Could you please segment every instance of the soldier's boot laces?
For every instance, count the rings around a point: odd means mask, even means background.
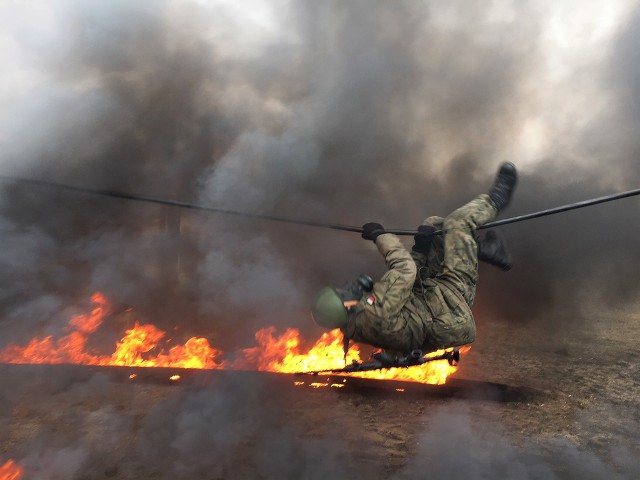
[[[512,264],[512,260],[504,241],[495,231],[489,230],[482,239],[477,239],[478,245],[478,259],[495,266],[505,271],[511,270]]]
[[[509,162],[506,162],[501,165],[493,184],[489,192],[489,196],[491,201],[499,212],[503,210],[508,204],[517,183],[517,171],[515,165]]]

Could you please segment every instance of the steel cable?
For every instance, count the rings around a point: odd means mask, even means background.
[[[248,218],[329,229],[359,233],[363,232],[362,227],[295,219],[270,215],[248,213],[173,200],[133,194],[113,190],[95,189],[85,187],[63,184],[48,181],[0,175],[0,180],[76,192],[90,195],[107,197],[165,205],[174,207],[243,217]],[[491,228],[556,214],[629,197],[640,195],[640,188],[615,194],[608,195],[548,209],[487,223],[479,227],[478,230]],[[412,236],[420,234],[417,230],[385,229],[385,233],[391,233],[402,236]],[[441,235],[445,231],[439,230],[428,235]]]

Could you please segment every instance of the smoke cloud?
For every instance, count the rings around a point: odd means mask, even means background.
[[[420,449],[397,478],[414,478],[422,472],[428,472],[449,478],[478,480],[496,478],[549,479],[567,479],[632,478],[638,474],[638,466],[631,452],[622,446],[616,446],[610,453],[609,461],[578,448],[567,440],[560,438],[551,438],[536,444],[515,445],[509,442],[508,432],[502,430],[500,424],[486,419],[476,420],[465,407],[455,404],[439,408],[432,417],[432,421],[419,440]]]
[[[523,213],[639,186],[640,174],[636,168],[638,63],[634,53],[640,15],[626,0],[602,4],[496,1],[489,4],[362,1],[342,2],[212,2],[183,1],[86,3],[74,0],[4,4],[0,11],[5,70],[0,86],[1,173],[204,203],[240,211],[356,225],[375,220],[387,226],[411,228],[432,214],[444,215],[487,189],[501,160],[514,161],[522,170],[519,188],[507,215]],[[133,306],[143,318],[198,334],[209,334],[230,345],[246,343],[258,328],[273,324],[318,333],[308,319],[308,306],[315,290],[328,283],[338,284],[364,271],[379,276],[385,268],[372,246],[352,234],[184,211],[5,183],[0,188],[0,321],[4,332],[0,345],[38,330],[59,328],[94,290],[104,291],[116,305]],[[477,306],[480,318],[545,322],[588,307],[586,297],[605,307],[631,302],[638,295],[638,202],[629,200],[503,228],[516,264],[508,274],[482,267]]]
[[[38,0],[0,3],[0,175],[10,175],[201,203],[238,211],[352,225],[375,221],[392,228],[413,228],[429,215],[444,215],[488,189],[500,161],[514,161],[522,174],[518,189],[505,217],[638,187],[640,62],[636,53],[640,32],[640,9],[632,0],[551,2],[547,0],[474,2],[247,0],[242,2],[183,0],[85,2],[78,0]],[[300,328],[310,338],[320,333],[307,312],[316,289],[367,273],[377,278],[385,269],[374,246],[354,234],[188,211],[0,182],[0,347],[39,335],[60,335],[73,314],[86,312],[90,294],[102,290],[120,314],[133,306],[136,316],[176,335],[211,337],[213,346],[229,351],[252,345],[254,331],[269,325]],[[266,478],[375,478],[386,473],[379,460],[354,456],[356,447],[340,436],[296,423],[302,413],[296,398],[288,402],[255,379],[230,376],[213,385],[175,392],[117,387],[101,376],[80,379],[60,373],[10,380],[6,370],[0,391],[0,440],[33,478],[153,477],[158,478],[248,478],[258,470]],[[513,255],[515,268],[507,274],[482,265],[475,311],[481,337],[484,321],[530,322],[549,334],[545,346],[562,332],[586,328],[581,312],[594,308],[619,310],[637,301],[640,282],[639,199],[626,200],[501,228]],[[512,445],[498,423],[451,407],[429,411],[417,444],[391,476],[410,478],[430,474],[451,478],[638,478],[636,459],[622,446],[603,456],[581,450],[565,439],[537,438],[536,444]],[[335,403],[356,416],[357,398]],[[31,406],[50,396],[59,408]],[[316,399],[313,412],[325,413],[326,405]],[[45,425],[64,425],[64,431],[47,431]]]
[[[420,402],[427,405],[424,414],[411,418],[411,424],[393,426],[393,432],[380,431],[377,424],[368,432],[344,432],[345,425],[354,427],[366,424],[389,407],[390,396],[364,398],[355,393],[344,397],[331,392],[297,391],[288,382],[235,374],[212,377],[207,385],[160,388],[156,386],[111,383],[103,374],[91,375],[88,370],[34,369],[19,372],[5,367],[2,372],[6,387],[0,393],[0,422],[6,420],[9,427],[0,433],[11,438],[2,454],[14,459],[24,468],[26,478],[68,480],[78,478],[274,478],[414,478],[426,474],[456,479],[522,478],[527,479],[637,479],[640,467],[630,445],[607,441],[605,452],[583,443],[592,436],[578,428],[582,441],[550,435],[534,438],[509,430],[515,426],[497,418],[504,410],[487,410],[486,405],[422,398]],[[398,458],[386,458],[378,452],[389,452],[399,430],[404,432]],[[401,398],[392,399],[397,408],[417,409]],[[7,411],[13,412],[13,420],[4,419]],[[586,418],[598,411],[583,412]],[[351,416],[349,424],[339,420]],[[599,408],[611,408],[604,404],[595,404]]]
[[[201,389],[174,396],[156,406],[144,420],[140,436],[139,449],[143,466],[152,465],[163,478],[186,476],[193,478],[245,478],[255,476],[257,471],[264,478],[324,478],[328,475],[355,476],[354,466],[349,462],[347,446],[336,433],[310,439],[291,418],[291,407],[283,408],[282,402],[291,400],[286,391],[277,396],[273,390],[253,379],[238,377],[229,377],[214,383],[211,388]]]

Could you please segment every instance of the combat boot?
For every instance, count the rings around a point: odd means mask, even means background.
[[[493,230],[489,230],[483,238],[476,238],[478,249],[478,259],[495,266],[505,271],[511,270],[512,265],[512,259],[506,248],[506,245],[503,239]]]
[[[503,210],[508,204],[517,183],[517,173],[515,165],[509,162],[507,162],[502,164],[497,174],[489,193],[490,200],[499,212]]]

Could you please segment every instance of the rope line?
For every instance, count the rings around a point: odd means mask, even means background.
[[[255,219],[344,231],[359,233],[363,232],[362,227],[295,219],[277,216],[248,213],[173,200],[134,194],[112,190],[96,189],[41,180],[0,175],[0,180],[11,182],[70,191],[84,194],[166,205],[179,208],[223,214]],[[478,227],[478,230],[491,228],[556,214],[629,197],[640,195],[640,188],[629,191],[603,196],[518,216],[490,222]],[[385,233],[391,233],[401,236],[412,236],[420,234],[417,230],[385,229]],[[438,230],[429,235],[442,235],[446,231]]]

